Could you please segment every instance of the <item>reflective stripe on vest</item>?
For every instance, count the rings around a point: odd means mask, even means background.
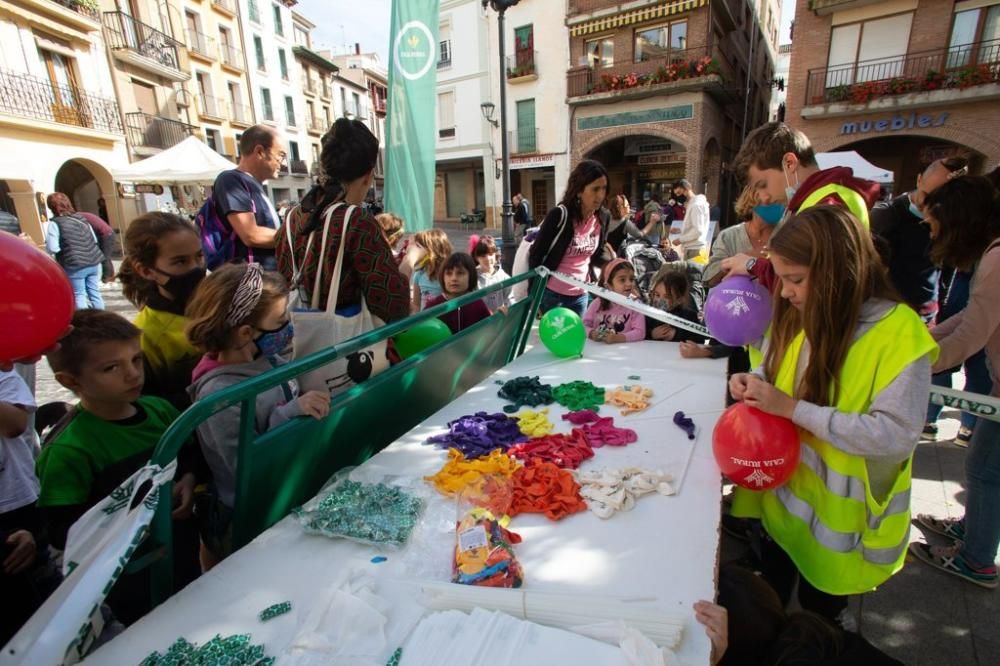
[[[879,501],[871,495],[865,459],[845,452],[800,429],[802,444],[799,464],[789,482],[774,491],[756,492],[739,489],[733,504],[733,516],[760,516],[770,534],[795,563],[802,575],[814,586],[830,594],[844,595],[869,591],[901,568],[909,536],[910,460],[904,461],[886,496]],[[909,307],[897,306],[852,344],[841,370],[836,406],[840,412],[866,413],[876,395],[896,378],[903,369],[924,355],[936,356],[936,346],[919,317]],[[804,337],[800,332],[787,349],[774,385],[791,395]]]
[[[818,204],[823,199],[834,195],[840,198],[845,204],[847,208],[866,229],[870,226],[867,202],[862,195],[852,188],[832,182],[819,188],[806,197],[796,212],[804,210]]]

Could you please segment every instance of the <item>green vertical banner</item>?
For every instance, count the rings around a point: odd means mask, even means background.
[[[405,220],[407,232],[430,229],[433,225],[433,205],[435,174],[436,77],[438,54],[438,35],[439,0],[393,0],[390,38],[388,118],[384,210],[401,215]]]

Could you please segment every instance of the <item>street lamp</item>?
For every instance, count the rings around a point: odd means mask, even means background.
[[[483,117],[494,127],[498,127],[500,123],[493,119],[495,109],[495,105],[491,102],[487,101],[480,104]]]
[[[504,21],[506,9],[518,4],[519,0],[482,0],[483,9],[490,7],[497,12],[499,52],[500,110],[499,126],[501,135],[502,175],[502,194],[503,198],[502,209],[502,250],[501,265],[507,273],[511,274],[516,248],[514,243],[513,214],[510,191],[510,173],[506,111],[505,42]],[[492,111],[494,104],[485,103],[480,106],[485,118],[493,124]]]

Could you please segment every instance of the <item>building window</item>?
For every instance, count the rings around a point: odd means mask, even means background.
[[[247,111],[242,103],[242,95],[239,83],[230,81],[227,85],[229,99],[228,100],[230,108],[230,119],[245,123],[249,120]]]
[[[352,112],[357,119],[362,119],[362,110],[360,95],[357,93],[352,93],[352,97],[353,107]]]
[[[257,69],[261,71],[266,71],[266,63],[262,41],[260,36],[255,35],[253,38],[256,58]]]
[[[329,128],[332,124],[331,120],[330,109],[327,105],[322,107],[323,113],[324,128]]]
[[[249,19],[253,22],[259,24],[260,22],[260,18],[258,6],[256,0],[249,0],[248,5]]]
[[[341,103],[342,115],[346,116],[348,112],[346,97],[346,89],[342,87],[340,89],[340,99]]]
[[[517,27],[514,32],[514,50],[515,64],[514,75],[527,74],[535,73],[534,54],[533,25]],[[508,72],[508,76],[512,75]]]
[[[1000,4],[955,13],[949,45],[948,67],[959,67],[972,64],[974,58],[980,63],[990,64],[998,60],[998,50],[1000,50],[1000,29]]]
[[[264,120],[270,121],[274,121],[274,117],[271,96],[270,90],[266,88],[262,88],[261,91],[262,105],[262,109]]]
[[[451,41],[450,40],[439,41],[439,59],[437,65],[438,68],[451,67]]]
[[[320,145],[316,143],[311,143],[312,159],[313,162],[318,162],[320,157]]]
[[[297,25],[293,27],[294,38],[294,42],[298,45],[303,46],[308,48],[310,46],[309,41],[309,36],[307,32]]]
[[[614,43],[612,38],[593,39],[585,42],[585,52],[586,64],[592,68],[608,68],[614,65]]]
[[[275,33],[280,36],[283,36],[283,23],[281,11],[281,7],[276,4],[273,7],[274,25]]]
[[[687,21],[685,20],[635,31],[635,62],[643,62],[670,58],[672,51],[682,51],[686,49],[686,43]]]
[[[830,88],[860,82],[892,78],[901,74],[909,41],[913,13],[907,13],[864,22],[837,26],[832,29],[828,63],[826,87]]]
[[[205,128],[206,144],[213,150],[221,154],[223,153],[223,146],[220,132],[216,129]]]
[[[452,138],[456,136],[455,119],[455,94],[451,91],[438,93],[438,105],[439,127],[438,132],[439,138]]]
[[[279,68],[282,79],[286,81],[289,80],[289,76],[287,58],[285,50],[282,48],[278,50],[279,62]]]
[[[535,99],[517,101],[516,108],[517,134],[515,143],[515,150],[519,153],[535,152],[537,147],[536,142],[535,109]]]
[[[294,106],[294,99],[290,96],[285,96],[285,108],[287,125],[292,127],[296,126],[296,120]]]
[[[296,162],[300,161],[300,156],[298,143],[295,141],[289,141],[289,158],[292,162]]]

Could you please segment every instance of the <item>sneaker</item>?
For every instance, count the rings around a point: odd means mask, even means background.
[[[922,433],[922,439],[928,439],[933,440],[937,438],[939,430],[938,425],[932,422],[930,423],[925,423]]]
[[[980,568],[973,568],[964,559],[959,552],[961,545],[957,544],[950,546],[931,546],[927,544],[915,542],[910,544],[908,551],[918,559],[933,567],[984,588],[995,589],[998,585],[998,574],[996,565]]]
[[[973,429],[962,426],[954,440],[955,445],[962,448],[968,448],[970,442],[973,434]]]
[[[964,521],[960,519],[940,519],[928,514],[918,514],[914,519],[917,524],[932,532],[952,539],[956,541],[964,541]]]

